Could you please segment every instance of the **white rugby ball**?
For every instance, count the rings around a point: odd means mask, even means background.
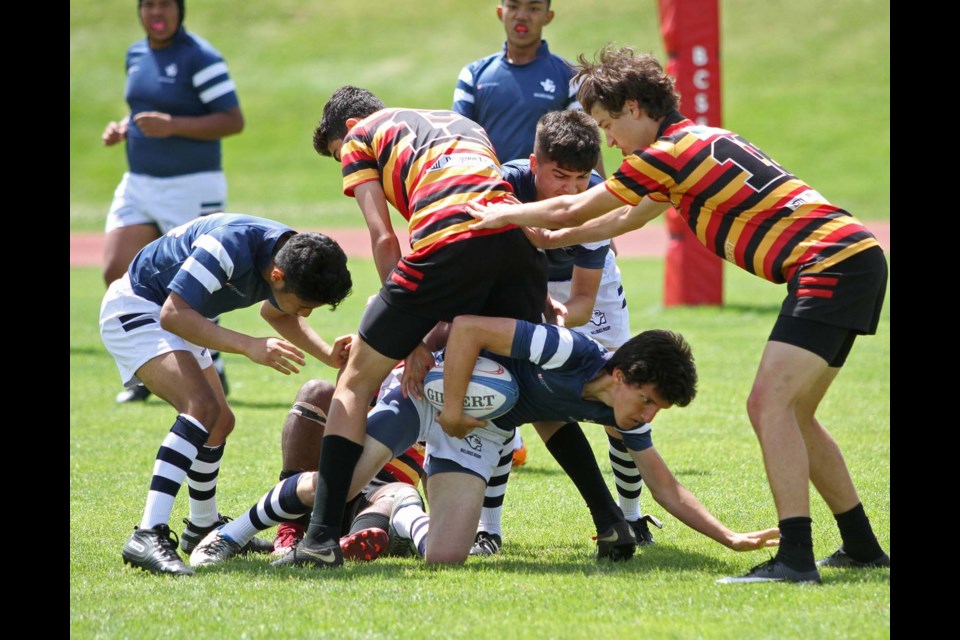
[[[519,398],[519,388],[513,376],[500,363],[480,355],[477,361],[467,388],[464,400],[464,413],[479,420],[487,420],[502,416],[513,408]],[[437,409],[441,410],[443,406],[443,362],[439,362],[427,373],[423,385],[425,398]]]

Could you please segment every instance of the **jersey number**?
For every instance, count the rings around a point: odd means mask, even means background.
[[[713,156],[722,164],[732,163],[751,176],[745,182],[749,187],[758,192],[762,191],[773,182],[784,176],[789,175],[778,164],[757,149],[741,140],[730,137],[718,137],[712,143],[711,151]]]

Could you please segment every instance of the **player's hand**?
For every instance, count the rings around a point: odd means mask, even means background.
[[[497,204],[481,204],[477,202],[467,202],[465,211],[478,220],[469,226],[470,229],[483,229],[488,228],[493,229],[502,227],[511,223],[504,218],[510,213],[511,209],[516,203],[510,204],[499,203]]]
[[[148,137],[161,138],[169,137],[174,134],[174,128],[171,115],[164,113],[154,111],[138,113],[133,119],[143,134]]]
[[[347,335],[338,337],[331,346],[330,360],[327,364],[336,369],[340,369],[346,364],[355,335],[351,334]]]
[[[733,537],[727,546],[736,551],[750,551],[768,547],[774,547],[779,545],[779,540],[780,532],[778,528],[773,528],[769,529],[745,533],[734,533]]]
[[[419,400],[423,398],[423,382],[427,372],[435,365],[435,359],[432,352],[421,342],[404,361],[404,366],[401,376],[401,391],[404,398],[411,396]]]
[[[119,123],[115,121],[110,121],[106,127],[102,135],[102,142],[104,146],[111,146],[123,141],[126,137],[127,128],[125,122]]]
[[[561,327],[565,326],[565,320],[568,315],[568,309],[564,304],[548,296],[548,308],[545,309],[544,313],[547,323],[554,324]]]
[[[437,420],[445,434],[451,437],[463,439],[475,428],[485,426],[488,422],[476,419],[462,412],[462,410],[458,412],[451,411],[445,407],[438,416]]]
[[[304,353],[294,345],[284,340],[272,337],[253,339],[250,350],[244,354],[256,363],[268,366],[286,375],[293,373],[299,373],[300,369],[296,365],[305,366]]]

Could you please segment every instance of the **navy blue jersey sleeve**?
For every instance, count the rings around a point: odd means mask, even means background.
[[[194,36],[200,45],[193,60],[194,68],[190,79],[200,101],[212,112],[223,111],[239,105],[235,84],[229,74],[227,64],[219,52],[200,37]]]
[[[632,429],[626,430],[614,426],[623,438],[624,443],[628,449],[640,452],[653,446],[651,430],[652,431],[650,423],[642,423]]]
[[[452,109],[453,111],[471,119],[475,120],[474,114],[475,102],[475,89],[474,85],[475,81],[473,69],[475,62],[463,67],[458,76],[455,88]]]
[[[243,272],[251,268],[253,261],[249,246],[242,234],[244,229],[224,225],[200,236],[192,243],[192,251],[168,285],[169,291],[178,293],[188,304],[197,309],[237,273]]]
[[[577,332],[551,324],[536,324],[521,320],[517,320],[514,338],[511,348],[511,358],[528,360],[548,371],[564,367],[568,368],[582,361],[593,360],[607,351],[593,340]]]

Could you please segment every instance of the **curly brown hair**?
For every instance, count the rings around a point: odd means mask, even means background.
[[[673,78],[665,73],[659,61],[652,54],[639,54],[631,47],[616,48],[611,44],[607,44],[598,53],[594,62],[589,61],[584,54],[580,54],[574,81],[581,83],[577,98],[588,113],[596,103],[618,118],[622,113],[627,100],[636,100],[640,107],[653,119],[658,119],[678,109],[679,95],[675,88]]]

